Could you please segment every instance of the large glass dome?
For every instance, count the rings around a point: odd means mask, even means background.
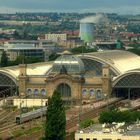
[[[56,60],[53,65],[52,70],[53,73],[62,73],[60,72],[64,71],[68,73],[75,74],[79,74],[84,72],[85,71],[84,66],[84,64],[81,59],[77,57],[70,54],[65,54],[63,55],[56,59]]]

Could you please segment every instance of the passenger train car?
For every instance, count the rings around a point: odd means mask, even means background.
[[[17,116],[16,117],[16,123],[19,124],[26,122],[27,122],[33,119],[38,118],[45,115],[47,110],[47,107],[43,107],[43,108],[38,109],[27,113],[21,114]]]

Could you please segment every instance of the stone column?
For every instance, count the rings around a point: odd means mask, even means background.
[[[103,65],[102,70],[102,91],[105,98],[109,98],[110,94],[110,90],[111,86],[110,81],[111,80],[110,77],[109,69],[109,65]]]
[[[22,96],[26,96],[26,91],[27,77],[27,71],[26,73],[27,65],[25,64],[20,64],[19,67],[19,78],[18,76],[19,80],[19,95]]]

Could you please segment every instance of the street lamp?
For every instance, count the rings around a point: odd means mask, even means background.
[[[42,126],[43,124],[43,104],[45,101],[43,99],[43,95],[46,94],[46,90],[44,89],[42,89],[40,95],[41,93],[41,116]],[[41,132],[42,138],[43,136],[43,128]]]
[[[80,94],[80,101],[79,114],[78,118],[79,124],[79,130],[80,128],[81,117],[82,111],[82,93],[83,95],[82,90],[82,83],[84,83],[85,79],[84,78],[84,74],[82,72],[80,76],[81,87],[81,91],[79,92]]]
[[[41,120],[43,123],[43,94],[41,92]]]
[[[22,104],[25,102],[20,100],[20,117],[21,119],[22,111]]]
[[[131,108],[131,89],[129,87],[128,92],[129,105],[129,111]]]
[[[105,103],[107,103],[107,107],[106,105],[107,109],[108,111],[108,103],[109,105],[108,100],[108,95],[106,94],[104,94],[105,98]]]

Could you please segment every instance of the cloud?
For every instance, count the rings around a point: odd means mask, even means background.
[[[127,13],[127,11],[129,12],[136,13],[140,13],[140,0],[101,0],[0,0],[0,11],[6,11],[6,9],[10,9],[14,11],[24,11],[22,10],[29,11],[55,11],[62,12],[66,11],[75,12],[82,12],[86,11],[101,12],[99,11],[106,12],[112,12]]]
[[[97,14],[94,16],[89,16],[84,18],[79,21],[82,23],[95,23],[95,24],[99,23],[103,23],[108,22],[108,21],[107,17],[103,14]]]

